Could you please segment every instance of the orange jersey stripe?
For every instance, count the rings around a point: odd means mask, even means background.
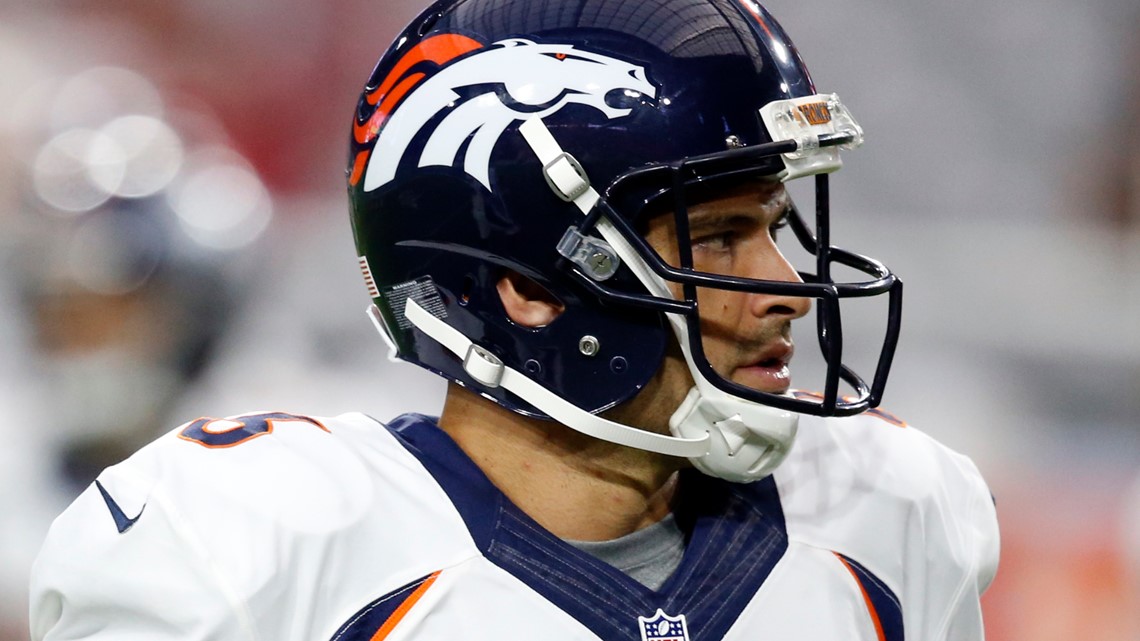
[[[870,597],[854,569],[847,562],[840,554],[832,552],[840,561],[852,576],[855,582],[859,587],[861,593],[866,607],[869,613],[875,628],[878,641],[886,641],[885,635],[882,626],[877,610],[873,604]]]
[[[377,631],[371,638],[370,641],[381,641],[385,639],[423,595],[434,582],[440,572],[437,571],[426,578],[392,614]]]

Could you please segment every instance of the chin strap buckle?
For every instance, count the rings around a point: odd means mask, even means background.
[[[472,343],[468,347],[463,366],[468,375],[481,384],[491,388],[500,387],[503,377],[505,366],[501,359],[481,346]]]
[[[565,202],[572,202],[590,190],[591,185],[583,167],[573,156],[566,152],[562,152],[544,165],[543,172],[548,184],[556,195]]]

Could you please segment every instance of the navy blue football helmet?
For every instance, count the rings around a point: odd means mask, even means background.
[[[689,458],[704,472],[733,480],[759,479],[781,462],[795,435],[797,413],[847,416],[877,406],[882,394],[900,328],[901,282],[877,261],[831,246],[828,235],[828,173],[840,168],[839,151],[860,145],[864,133],[835,95],[818,93],[793,43],[766,10],[751,0],[440,0],[417,17],[381,58],[363,92],[355,114],[348,170],[352,222],[359,258],[374,305],[370,314],[397,357],[429,369],[524,415],[552,418],[595,437]],[[814,175],[817,199],[814,226],[792,208],[788,221],[800,244],[815,257],[816,270],[798,283],[758,280],[694,271],[689,248],[679,247],[680,265],[665,263],[642,238],[646,217],[671,212],[680,238],[688,238],[686,207],[746,181],[790,179]],[[711,288],[814,299],[818,337],[828,371],[819,395],[772,394],[740,385],[715,373],[702,350],[696,289]],[[672,418],[673,436],[652,434],[610,422],[597,414],[632,398],[660,368],[670,341],[678,341],[697,386]],[[869,382],[843,364],[842,299],[887,295],[889,315],[876,370]],[[563,314],[544,328],[523,327],[508,318],[495,287],[509,270],[539,283],[565,306]],[[830,272],[837,263],[867,275],[859,282],[834,283]],[[841,380],[853,394],[840,393]]]

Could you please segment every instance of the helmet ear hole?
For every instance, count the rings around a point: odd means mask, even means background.
[[[460,294],[458,299],[459,305],[466,307],[470,301],[476,284],[476,279],[470,274],[464,277]]]
[[[565,311],[565,305],[554,294],[537,282],[513,270],[507,270],[497,282],[497,289],[505,312],[513,323],[530,328],[539,328],[548,325]]]

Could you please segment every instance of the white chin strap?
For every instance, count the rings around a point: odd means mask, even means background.
[[[679,314],[666,313],[696,384],[670,418],[672,437],[613,422],[578,408],[512,368],[443,321],[431,315],[409,297],[405,310],[406,318],[426,334],[463,359],[465,371],[477,381],[490,387],[502,386],[566,426],[599,439],[652,452],[689,458],[695,467],[708,475],[736,482],[754,481],[769,475],[785,458],[795,439],[798,425],[798,414],[732,396],[713,386],[696,367],[689,344],[686,318]],[[539,117],[522,123],[519,130],[543,165],[548,184],[564,199],[573,203],[586,216],[600,198],[572,158],[562,150]],[[674,298],[665,281],[655,274],[615,227],[604,216],[596,223],[598,232],[653,296]]]

